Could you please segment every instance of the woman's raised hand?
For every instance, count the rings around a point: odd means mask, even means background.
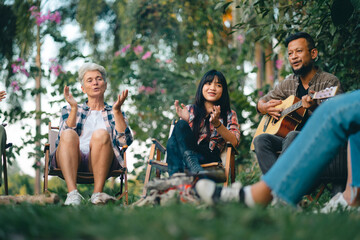
[[[2,100],[3,99],[7,98],[6,97],[6,92],[4,91],[0,91],[0,103]]]
[[[124,90],[121,94],[118,95],[118,98],[116,102],[114,103],[113,107],[113,111],[116,112],[121,112],[121,107],[123,104],[128,95],[128,90]]]
[[[64,95],[65,99],[69,104],[72,107],[77,107],[77,103],[75,99],[74,99],[72,94],[70,93],[69,88],[69,87],[65,85],[64,90]]]
[[[180,105],[178,100],[175,100],[174,104],[176,111],[177,115],[183,120],[186,120],[184,121],[189,122],[190,116],[190,115],[186,107],[182,102]]]
[[[219,126],[221,123],[219,119],[221,111],[221,110],[220,106],[213,106],[212,112],[210,113],[210,117],[209,121],[215,126]]]

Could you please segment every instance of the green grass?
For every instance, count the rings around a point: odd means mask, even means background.
[[[160,207],[125,207],[120,204],[111,204],[104,206],[93,206],[89,202],[77,207],[66,207],[59,204],[45,206],[28,204],[12,205],[0,205],[0,239],[265,239],[360,239],[360,214],[356,212],[338,212],[326,215],[322,214],[315,214],[310,211],[298,211],[288,207],[272,208],[273,207],[251,209],[245,208],[237,204],[227,204],[210,207],[197,206],[181,203]]]

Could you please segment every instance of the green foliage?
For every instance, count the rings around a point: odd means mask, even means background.
[[[249,71],[256,72],[254,57],[255,42],[267,43],[275,39],[279,47],[288,34],[297,31],[307,31],[316,38],[320,54],[319,65],[325,70],[337,75],[346,91],[359,88],[360,71],[357,66],[360,61],[359,46],[360,39],[359,6],[355,0],[345,0],[347,8],[336,8],[340,0],[322,1],[257,0],[251,1],[185,0],[181,1],[169,0],[156,0],[152,1],[140,0],[116,0],[112,1],[98,0],[86,1],[80,0],[60,2],[58,10],[63,18],[60,25],[50,22],[40,26],[40,38],[51,37],[59,46],[58,64],[65,64],[80,59],[97,62],[105,66],[110,77],[106,99],[110,104],[121,91],[126,88],[130,90],[128,114],[131,127],[134,131],[136,140],[144,142],[153,136],[165,144],[168,134],[170,121],[175,117],[173,103],[176,98],[185,104],[191,104],[200,78],[207,71],[214,68],[223,72],[228,82],[232,107],[237,113],[241,127],[241,141],[236,163],[244,162],[242,169],[255,169],[252,162],[253,157],[249,150],[252,132],[259,120],[254,106],[260,96],[268,91],[268,86],[245,95]],[[31,96],[39,93],[49,95],[54,99],[61,99],[64,85],[77,86],[76,72],[71,71],[63,72],[53,80],[45,69],[41,69],[43,87],[36,91],[25,87],[27,82],[38,74],[38,69],[33,64],[34,60],[29,61],[27,68],[31,78],[25,78],[12,74],[10,65],[15,57],[31,58],[34,54],[35,32],[36,25],[28,10],[32,5],[41,6],[41,1],[14,1],[6,5],[1,3],[2,10],[7,17],[8,37],[0,40],[6,45],[13,43],[13,52],[8,48],[2,48],[1,56],[9,56],[1,67],[1,76],[5,79],[8,92],[7,101],[12,108],[8,111],[0,110],[0,114],[10,123],[41,115],[43,124],[48,122],[50,115],[22,110],[22,104]],[[79,25],[82,36],[69,42],[62,32],[64,24]],[[27,131],[24,142],[32,145],[35,139],[43,139],[47,135],[32,136],[29,126],[23,126]],[[223,18],[233,12],[233,25],[231,29],[224,26]],[[80,89],[71,88],[72,94],[78,99],[85,100]],[[11,89],[10,82],[16,80],[19,84],[20,90],[16,92]],[[87,57],[83,55],[83,46],[88,46],[91,51]],[[243,35],[242,43],[234,38],[234,33]],[[146,158],[147,153],[136,156],[141,160]],[[151,51],[151,56],[143,60],[144,54]],[[287,69],[281,69],[281,76],[288,74]],[[142,51],[135,53],[134,48],[143,47]],[[62,100],[51,100],[51,105]],[[17,153],[22,146],[12,149]],[[45,87],[52,84],[51,92]],[[245,71],[245,66],[250,66],[250,70]],[[278,59],[274,52],[272,59]],[[29,156],[36,156],[35,152]]]
[[[360,71],[357,66],[360,61],[359,47],[360,33],[359,29],[360,25],[360,10],[356,1],[345,0],[317,1],[310,0],[306,1],[268,0],[258,0],[254,1],[242,1],[236,7],[242,8],[244,12],[255,12],[261,16],[257,16],[258,24],[254,24],[253,18],[248,15],[241,15],[239,23],[234,27],[246,32],[253,31],[261,32],[255,41],[261,40],[264,36],[269,39],[277,39],[278,43],[282,43],[289,34],[299,31],[303,31],[307,32],[314,37],[319,51],[320,59],[319,65],[326,71],[333,73],[339,78],[345,91],[353,90],[360,88],[360,80],[359,82]]]
[[[34,193],[34,187],[33,189],[34,182],[34,178],[24,174],[16,173],[14,174],[8,175],[8,185],[9,195],[24,195],[28,194],[29,195],[33,195]],[[5,190],[3,186],[0,189],[0,194],[3,195],[5,194]]]
[[[327,239],[339,239],[350,240],[360,238],[358,228],[360,221],[357,212],[338,212],[330,214],[315,214],[308,211],[298,212],[288,207],[262,209],[261,207],[254,209],[245,208],[234,203],[209,208],[199,207],[183,204],[178,204],[162,207],[123,208],[117,205],[95,206],[87,204],[77,207],[65,207],[57,205],[42,206],[26,204],[16,205],[1,205],[0,210],[2,214],[0,221],[0,238],[5,239],[19,238],[26,239],[211,239]]]

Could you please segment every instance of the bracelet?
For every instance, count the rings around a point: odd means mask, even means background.
[[[213,126],[217,129],[218,128],[222,125],[220,121],[220,124],[217,126]]]

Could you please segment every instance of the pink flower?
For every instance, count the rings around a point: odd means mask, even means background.
[[[65,72],[62,66],[59,64],[58,63],[57,59],[53,58],[49,59],[49,60],[51,63],[50,69],[51,73],[55,75],[57,78],[61,73],[65,73]]]
[[[133,48],[135,54],[138,55],[142,53],[143,51],[143,47],[140,45],[137,46]]]
[[[13,71],[13,73],[17,73],[20,69],[20,66],[17,66],[14,62],[11,66]]]
[[[156,59],[156,62],[159,63],[161,62],[160,59]]]
[[[21,66],[24,66],[25,62],[25,60],[19,57],[15,60],[15,61],[21,64]]]
[[[164,62],[168,64],[172,63],[172,59],[168,59]]]
[[[160,90],[161,94],[165,94],[166,92],[166,90],[164,89],[162,89]]]
[[[37,6],[31,6],[29,10],[29,11],[33,12],[37,10]]]
[[[20,88],[17,81],[12,81],[10,85],[12,87],[13,87],[14,92],[21,90],[20,89]]]
[[[47,15],[42,15],[41,13],[36,6],[33,6],[28,10],[31,11],[31,16],[35,18],[36,20],[36,24],[39,26],[43,23],[48,20],[56,23],[59,24],[61,20],[61,16],[59,12],[57,11],[54,13],[52,14],[49,10]]]
[[[259,97],[263,96],[263,91],[259,91],[258,94]]]
[[[121,53],[120,51],[116,51],[114,54],[115,57],[119,56]]]
[[[61,73],[64,73],[64,71],[61,65],[57,64],[55,65],[54,65],[50,67],[50,71],[56,76],[58,77]]]
[[[58,24],[59,24],[61,20],[61,16],[59,12],[57,10],[56,12],[52,14],[51,15],[49,11],[48,16],[48,20],[55,22]]]
[[[148,51],[142,56],[142,60],[145,60],[151,57],[152,53],[153,52]]]
[[[245,40],[245,37],[243,35],[239,35],[237,38],[237,39],[241,45],[242,44],[243,44]]]
[[[27,71],[24,66],[25,64],[25,60],[21,58],[17,58],[15,61],[15,63],[11,64],[12,70],[12,71],[14,74],[20,72],[24,74],[28,77],[30,76],[30,75]]]
[[[145,90],[146,94],[151,94],[155,93],[155,88],[150,87],[146,87]]]
[[[19,70],[21,71],[21,72],[27,76],[25,77],[29,77],[30,75],[27,71],[27,70],[23,68]]]
[[[155,87],[157,83],[157,80],[155,78],[152,82],[153,86]]]
[[[144,92],[146,88],[145,86],[140,86],[138,90],[139,92],[140,93]]]
[[[283,65],[283,60],[279,59],[277,60],[276,61],[276,67],[279,71],[282,67]]]
[[[124,53],[132,46],[129,44],[127,45],[123,48],[121,50],[122,53]],[[134,51],[135,51],[135,50],[134,49]]]

